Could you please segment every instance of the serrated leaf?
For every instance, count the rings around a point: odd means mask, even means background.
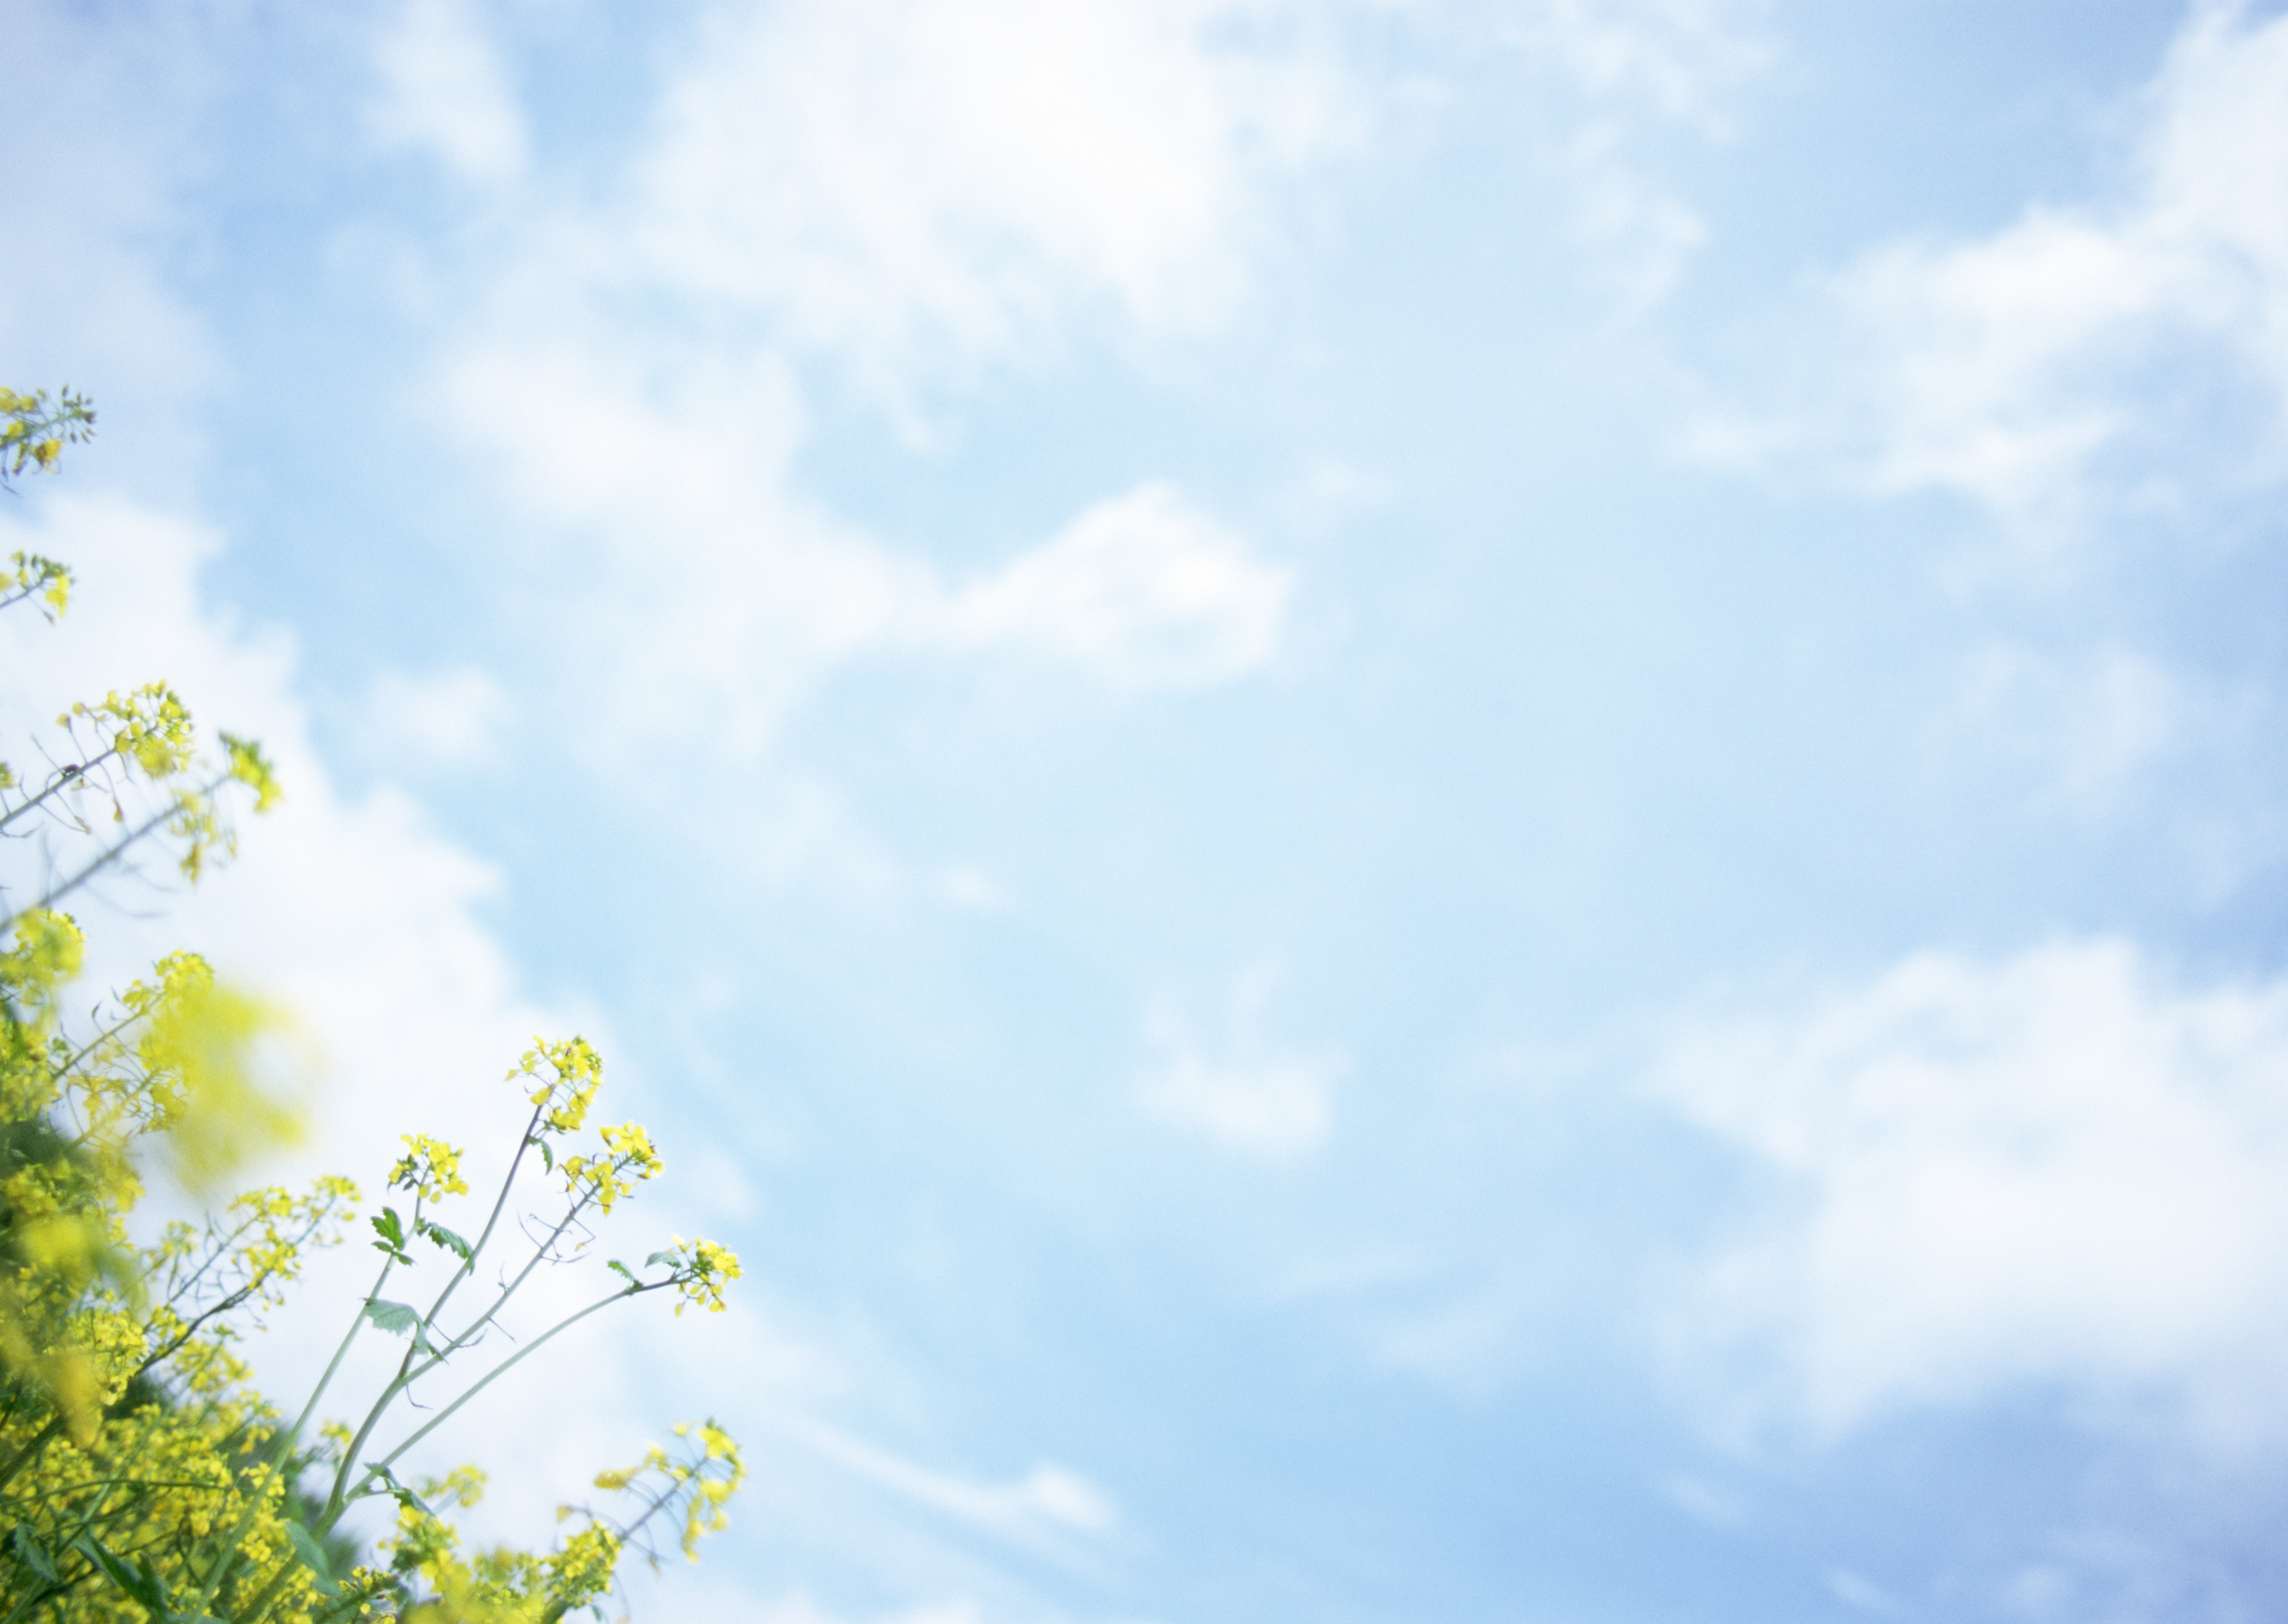
[[[12,1552],[20,1564],[51,1586],[59,1583],[59,1577],[52,1557],[26,1525],[19,1524],[9,1537]]]
[[[171,1611],[165,1583],[146,1560],[131,1565],[103,1546],[91,1535],[83,1535],[74,1543],[111,1581],[156,1619],[165,1620]]]
[[[451,1229],[430,1220],[423,1219],[420,1224],[423,1234],[439,1247],[455,1252],[465,1263],[472,1257],[472,1246],[465,1239]]]
[[[645,1261],[647,1267],[664,1264],[671,1267],[678,1264],[680,1260],[677,1252],[671,1250],[660,1250],[649,1255]]]
[[[331,1597],[338,1593],[338,1585],[331,1575],[329,1563],[323,1549],[302,1525],[290,1519],[285,1524],[286,1531],[297,1556],[314,1574],[321,1594]]]
[[[73,1542],[75,1548],[118,1586],[125,1590],[136,1584],[139,1578],[130,1566],[91,1535],[83,1535]]]
[[[362,1311],[365,1316],[384,1331],[393,1335],[406,1335],[419,1327],[420,1316],[410,1305],[374,1298],[366,1300]]]
[[[374,1248],[400,1263],[410,1264],[412,1260],[404,1249],[405,1238],[400,1216],[393,1208],[385,1208],[381,1214],[369,1219],[369,1223],[382,1239],[374,1243]]]
[[[607,1266],[627,1279],[632,1284],[638,1283],[637,1278],[626,1265],[616,1259],[607,1261]]]

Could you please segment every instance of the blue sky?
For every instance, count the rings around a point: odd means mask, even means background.
[[[272,741],[294,795],[228,875],[167,918],[109,921],[119,955],[185,937],[295,1008],[327,1064],[322,1162],[374,1179],[397,1132],[513,1135],[491,1081],[534,1029],[587,1031],[671,1165],[628,1232],[705,1229],[747,1259],[735,1313],[600,1328],[549,1386],[508,1392],[464,1449],[498,1468],[484,1529],[541,1539],[554,1500],[665,1422],[713,1409],[753,1450],[735,1531],[639,1597],[644,1613],[787,1623],[2247,1619],[2288,1604],[2276,1531],[2288,1495],[2288,989],[2280,503],[2288,456],[2288,20],[2273,5],[1743,0],[847,0],[842,4],[414,0],[322,19],[255,4],[12,6],[0,341],[11,382],[90,391],[102,437],[0,515],[5,539],[78,562],[84,601],[59,635],[9,633],[11,703],[165,673],[211,717]],[[264,1364],[288,1388],[327,1333],[281,1319]],[[311,1327],[359,1287],[315,1282]]]

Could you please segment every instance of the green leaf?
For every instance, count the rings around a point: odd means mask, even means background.
[[[679,1255],[672,1250],[660,1250],[649,1255],[646,1260],[646,1266],[648,1267],[663,1264],[672,1267],[680,1262]]]
[[[120,1588],[133,1593],[132,1588],[139,1584],[139,1575],[123,1560],[91,1535],[83,1535],[74,1541],[75,1547]]]
[[[404,1303],[374,1298],[366,1300],[362,1311],[365,1316],[384,1331],[393,1335],[406,1335],[417,1329],[420,1323],[420,1316],[415,1309]]]
[[[372,1469],[373,1475],[386,1485],[386,1493],[401,1506],[417,1511],[425,1516],[434,1515],[421,1498],[394,1477],[387,1468],[377,1466]]]
[[[435,1245],[456,1253],[465,1263],[472,1258],[472,1247],[465,1239],[449,1228],[425,1218],[420,1221],[420,1232]]]
[[[409,1335],[417,1349],[424,1354],[441,1356],[428,1334],[421,1315],[409,1305],[382,1299],[367,1299],[362,1310],[364,1316],[390,1335]]]
[[[373,1245],[398,1262],[409,1264],[412,1261],[405,1250],[405,1237],[400,1215],[393,1208],[386,1208],[369,1221],[382,1239]]]
[[[19,1523],[10,1535],[10,1545],[13,1554],[20,1564],[51,1586],[59,1584],[59,1577],[52,1557],[34,1535],[29,1525]]]
[[[146,1560],[131,1565],[89,1535],[82,1535],[73,1543],[117,1587],[162,1622],[169,1619],[171,1610],[165,1583]]]
[[[302,1525],[290,1519],[285,1524],[287,1533],[297,1556],[314,1574],[320,1593],[330,1598],[338,1593],[338,1585],[331,1574],[327,1558],[322,1549]]]
[[[607,1261],[607,1266],[628,1280],[630,1290],[633,1291],[640,1288],[640,1283],[636,1275],[622,1262],[615,1259]]]

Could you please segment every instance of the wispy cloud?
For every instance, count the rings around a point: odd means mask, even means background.
[[[1324,1145],[1334,1126],[1331,1085],[1343,1068],[1342,1058],[1333,1051],[1301,1053],[1267,1045],[1261,1035],[1261,1010],[1277,975],[1274,970],[1259,969],[1238,978],[1232,998],[1228,1034],[1219,1050],[1197,1042],[1190,1025],[1170,1009],[1155,1012],[1148,1026],[1157,1057],[1137,1084],[1136,1099],[1146,1113],[1232,1153],[1279,1162],[1307,1156]]]
[[[937,618],[955,644],[1030,649],[1073,662],[1125,689],[1204,686],[1246,674],[1266,664],[1276,651],[1292,577],[1254,554],[1243,536],[1188,504],[1166,484],[1152,484],[1090,508],[1051,540],[1014,560],[1002,573],[955,592]]]
[[[940,1471],[861,1440],[814,1417],[789,1412],[770,1417],[772,1428],[833,1463],[906,1499],[1002,1534],[1032,1539],[1051,1532],[1096,1533],[1108,1529],[1116,1519],[1110,1502],[1096,1486],[1068,1469],[1044,1462],[1013,1483],[982,1483]]]
[[[1698,142],[1720,142],[1730,136],[1746,92],[1768,76],[1777,52],[1760,0],[1547,0],[1500,12],[1498,29],[1564,113],[1551,119],[1545,160],[1573,195],[1570,228],[1625,318],[1641,316],[1665,299],[1685,276],[1709,229],[1698,211],[1662,178],[1656,154],[1664,138],[1681,131]]]
[[[1809,466],[1879,493],[1945,489],[1984,504],[2026,534],[2052,535],[2078,521],[2099,494],[2147,506],[2204,495],[2188,481],[2231,487],[2288,475],[2288,221],[2277,202],[2288,186],[2288,18],[2253,22],[2240,4],[2198,5],[2140,103],[2135,158],[2114,196],[2072,205],[2032,205],[2011,226],[1982,239],[1894,241],[1817,283],[1795,346],[1768,347],[1761,359],[1786,392],[1774,405],[1728,408],[1704,416],[1685,440],[1689,450],[1710,462],[1779,471]],[[1743,399],[1755,400],[1760,386],[1743,378]]]
[[[2288,1411],[2272,1378],[2288,1342],[2288,1109],[2278,1080],[2288,1072],[2288,982],[2180,986],[2119,941],[2063,942],[1995,963],[1926,954],[1866,985],[1783,1012],[1754,1012],[1697,1022],[1678,1036],[1660,1073],[1664,1097],[1772,1176],[1770,1210],[1703,1259],[1672,1303],[1667,1322],[1690,1378],[1731,1422],[1832,1437],[1905,1407],[1975,1402],[2023,1382],[2073,1392],[2095,1413],[2157,1408],[2218,1447],[2268,1447],[2288,1436]]]
[[[367,109],[368,127],[375,139],[386,148],[414,150],[434,158],[461,179],[490,184],[512,179],[523,172],[528,154],[522,115],[505,82],[501,64],[472,6],[458,0],[404,0],[380,36],[374,58],[380,85]]]
[[[538,590],[575,660],[534,667],[532,681],[562,687],[561,701],[528,709],[583,717],[579,749],[624,762],[703,736],[719,762],[758,763],[791,709],[854,661],[1015,656],[1088,674],[1113,692],[1203,688],[1258,671],[1276,654],[1293,572],[1146,467],[985,576],[949,580],[914,536],[872,535],[800,491],[796,475],[822,368],[857,380],[897,421],[985,368],[1033,365],[1070,326],[1096,334],[1199,332],[1228,314],[1276,226],[1278,186],[1344,151],[1362,115],[1360,91],[1305,7],[1248,3],[953,5],[937,0],[713,8],[669,62],[638,149],[576,184],[530,185],[495,215],[485,259],[437,273],[460,283],[467,319],[442,335],[421,393],[521,515],[547,583]]]
[[[631,172],[624,224],[640,276],[692,296],[767,313],[790,341],[837,353],[881,384],[923,367],[989,360],[1041,343],[1068,313],[1095,305],[1148,329],[1188,329],[1218,318],[1242,288],[1267,220],[1263,186],[1317,163],[1356,138],[1360,105],[1340,59],[1314,44],[1311,7],[1251,0],[1125,0],[1079,7],[1044,0],[864,0],[717,10],[663,101],[655,140]]]
[[[497,750],[514,706],[499,679],[481,668],[465,666],[417,674],[391,669],[377,675],[361,702],[354,737],[369,750],[372,760],[402,769],[471,766]]]
[[[1140,1083],[1137,1097],[1147,1112],[1161,1121],[1198,1135],[1225,1150],[1275,1161],[1291,1159],[1316,1150],[1328,1137],[1333,1118],[1328,1093],[1330,1067],[1321,1060],[1277,1058],[1214,1063],[1188,1047],[1178,1043]]]
[[[1598,98],[1634,102],[1660,115],[1720,134],[1731,124],[1737,91],[1769,69],[1777,51],[1761,0],[1545,0],[1509,12],[1505,20],[1516,37],[1548,53],[1585,92]]]
[[[774,1602],[759,1602],[742,1596],[735,1612],[727,1612],[724,1617],[755,1620],[755,1624],[862,1624],[854,1614],[822,1610],[808,1596],[799,1594]],[[863,1624],[981,1624],[979,1609],[966,1601],[948,1604],[928,1604],[870,1616]]]

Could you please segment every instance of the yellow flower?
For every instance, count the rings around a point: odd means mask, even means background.
[[[436,1201],[447,1194],[466,1194],[468,1186],[457,1169],[463,1151],[426,1135],[402,1135],[400,1139],[411,1148],[392,1168],[388,1185],[417,1191],[425,1200]]]

